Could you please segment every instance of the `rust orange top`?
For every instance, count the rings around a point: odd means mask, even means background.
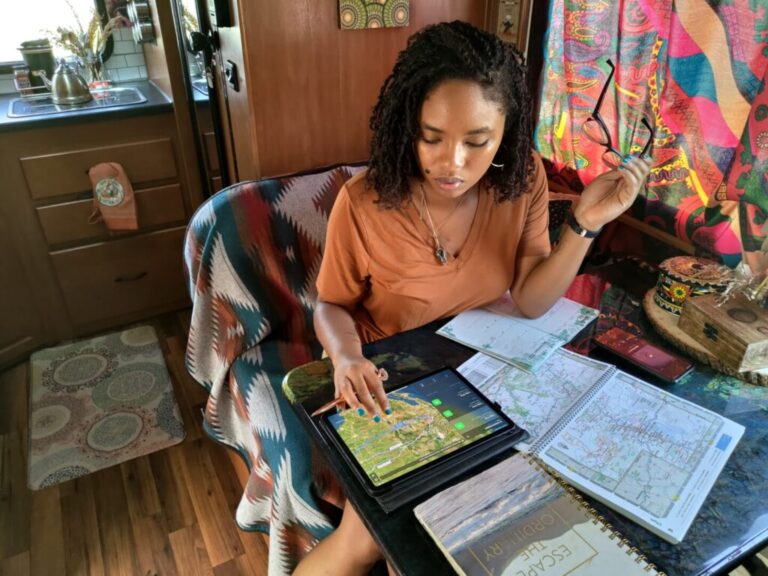
[[[529,192],[515,200],[497,204],[490,190],[480,189],[475,217],[465,244],[459,253],[444,266],[437,260],[430,230],[421,220],[413,202],[397,210],[385,210],[376,203],[377,193],[365,185],[365,172],[358,173],[341,188],[329,217],[325,250],[317,281],[319,300],[343,306],[352,314],[363,342],[369,342],[492,302],[510,288],[514,280],[516,259],[520,256],[547,256],[551,250],[548,232],[548,187],[541,159],[535,154],[535,167]]]

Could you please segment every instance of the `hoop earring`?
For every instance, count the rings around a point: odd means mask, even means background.
[[[493,162],[491,162],[491,166],[498,169],[504,168],[505,164],[503,163],[498,164]]]

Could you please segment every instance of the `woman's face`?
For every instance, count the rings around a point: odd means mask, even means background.
[[[487,99],[479,83],[463,80],[449,80],[440,84],[428,94],[422,105],[420,120],[420,134],[416,142],[416,151],[425,184],[431,192],[449,198],[457,198],[475,185],[488,169],[501,143],[504,130],[505,114],[497,102]]]

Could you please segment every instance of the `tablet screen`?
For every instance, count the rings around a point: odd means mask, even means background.
[[[491,406],[488,401],[454,370],[447,368],[421,378],[389,393],[392,414],[375,423],[369,413],[361,417],[353,410],[327,416],[328,422],[374,486],[379,487],[445,455],[455,452],[495,433],[515,426]]]

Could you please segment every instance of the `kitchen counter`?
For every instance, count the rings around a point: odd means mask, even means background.
[[[58,113],[20,117],[9,117],[8,114],[12,100],[19,97],[17,93],[9,94],[0,94],[0,132],[6,132],[31,128],[38,128],[95,121],[105,119],[122,118],[136,116],[144,116],[172,111],[172,102],[150,81],[143,81],[115,84],[120,87],[135,87],[146,97],[147,101],[142,103],[104,108],[78,109],[64,111]]]
[[[205,78],[201,76],[194,76],[190,78],[192,93],[195,104],[205,103],[209,102],[208,87]]]
[[[208,95],[194,88],[192,91],[195,104],[199,105],[202,104],[204,105],[209,103],[209,99]]]

